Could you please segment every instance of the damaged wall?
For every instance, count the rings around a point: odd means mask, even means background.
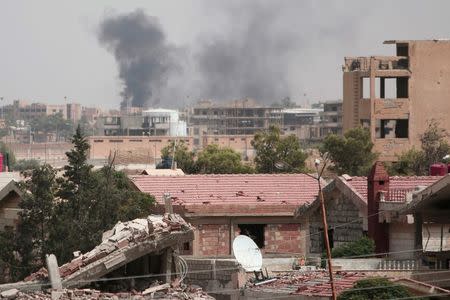
[[[348,198],[337,190],[335,189],[332,193],[324,195],[327,209],[327,218],[329,230],[329,237],[333,247],[339,246],[345,243],[355,241],[359,239],[363,236],[363,219],[360,215],[358,207]],[[309,218],[310,245],[309,252],[322,254],[325,248],[324,243],[323,230],[323,226],[321,210],[318,207]],[[345,223],[347,225],[333,229],[335,226],[339,226]]]
[[[263,253],[275,253],[279,254],[286,253],[305,254],[306,246],[306,235],[303,227],[292,218],[263,217],[243,218],[223,218],[217,217],[213,220],[192,220],[195,227],[195,236],[192,254],[195,256],[228,256],[232,254],[232,242],[237,235],[241,234],[240,226],[252,226],[259,227],[262,233],[256,232],[248,232],[246,233],[263,244],[260,247]]]

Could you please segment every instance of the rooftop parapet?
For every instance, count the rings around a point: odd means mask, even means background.
[[[371,57],[344,57],[345,62],[342,68],[344,72],[361,71],[370,71],[371,58],[375,60],[374,64],[377,70],[408,70],[409,65],[408,56],[373,56]]]

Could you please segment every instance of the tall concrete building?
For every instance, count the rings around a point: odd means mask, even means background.
[[[428,123],[433,119],[439,122],[440,126],[450,132],[450,120],[448,116],[450,109],[450,40],[395,40],[383,42],[385,44],[393,44],[396,48],[396,56],[346,57],[343,69],[343,131],[359,126],[369,128],[375,151],[380,152],[380,159],[386,161],[396,161],[396,155],[413,147],[420,148],[420,136],[426,129]]]
[[[187,117],[188,125],[193,136],[204,135],[252,135],[261,130],[267,129],[272,124],[282,126],[282,111],[281,107],[260,106],[254,99],[243,99],[241,100],[236,100],[224,103],[214,103],[208,100],[198,102],[194,107],[190,108]]]

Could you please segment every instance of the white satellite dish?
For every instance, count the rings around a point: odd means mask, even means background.
[[[262,265],[262,255],[259,248],[252,239],[247,236],[243,235],[239,235],[234,239],[233,244],[233,249],[234,255],[236,259],[246,271],[261,271]]]

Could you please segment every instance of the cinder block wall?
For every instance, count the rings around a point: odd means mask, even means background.
[[[246,280],[240,280],[243,274],[245,275],[243,271],[235,260],[227,259],[207,259],[197,258],[186,256],[188,257],[184,257],[188,265],[188,273],[185,280],[189,283],[198,285],[207,291],[215,291],[218,289],[236,289]]]
[[[302,233],[300,224],[268,224],[265,229],[265,244],[264,253],[298,253],[304,254],[305,246],[304,234]]]
[[[285,224],[266,224],[264,231],[264,247],[262,250],[263,253],[286,253],[305,254],[306,245],[305,234],[302,229],[300,224],[294,223],[287,223]],[[197,224],[198,233],[193,243],[197,243],[197,247],[198,251],[196,255],[201,256],[224,256],[231,255],[230,234],[230,226],[227,224]],[[233,228],[233,236],[238,236],[239,232],[236,225]]]
[[[230,228],[228,224],[201,224],[197,226],[198,230],[198,247],[200,256],[222,256],[230,254]]]

